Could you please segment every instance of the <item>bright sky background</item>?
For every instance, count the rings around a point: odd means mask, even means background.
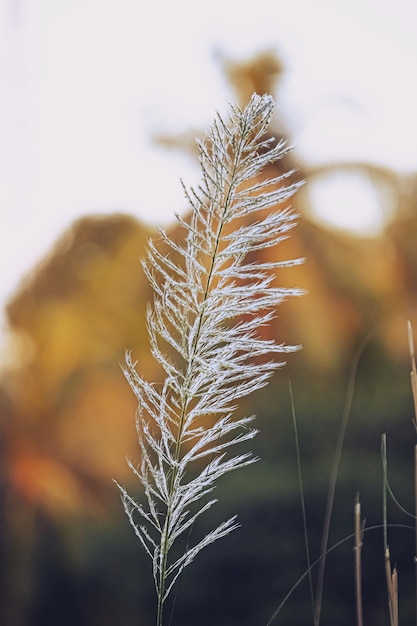
[[[359,158],[405,171],[417,171],[417,36],[417,0],[258,0],[252,4],[246,0],[160,0],[152,3],[139,0],[0,0],[0,308],[19,282],[75,218],[88,213],[124,211],[151,222],[167,223],[173,214],[185,207],[179,177],[190,183],[197,182],[197,171],[189,157],[152,146],[152,133],[207,128],[215,109],[225,112],[227,101],[233,98],[214,59],[216,51],[242,60],[267,47],[278,49],[288,69],[280,94],[280,113],[298,153],[308,164]],[[333,214],[355,216],[352,193],[336,197],[328,189],[322,205],[330,204]],[[365,230],[367,226],[366,200],[356,208]]]

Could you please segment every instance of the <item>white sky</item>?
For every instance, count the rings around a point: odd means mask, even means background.
[[[226,110],[226,102],[233,97],[213,57],[216,50],[236,58],[246,58],[267,47],[274,47],[282,54],[287,70],[281,93],[281,116],[290,131],[299,156],[312,163],[351,159],[368,160],[403,170],[417,170],[417,83],[417,0],[258,0],[253,5],[245,0],[212,0],[208,3],[189,0],[146,2],[139,0],[0,0],[0,308],[25,274],[75,218],[86,213],[124,211],[149,221],[166,223],[184,204],[179,176],[189,183],[197,182],[197,170],[188,157],[153,148],[151,138],[153,132],[207,128],[215,110]],[[336,197],[328,191],[322,202],[336,214],[355,215],[351,194]],[[366,198],[356,209],[366,229]]]

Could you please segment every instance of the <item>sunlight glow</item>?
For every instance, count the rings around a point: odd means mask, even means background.
[[[371,180],[362,174],[353,172],[345,172],[341,170],[317,177],[308,183],[307,194],[312,214],[315,218],[327,225],[354,233],[360,236],[375,236],[381,233],[395,210],[395,198],[389,186],[374,185]]]

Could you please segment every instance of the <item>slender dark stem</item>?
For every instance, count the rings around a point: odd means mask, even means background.
[[[307,521],[305,503],[301,463],[301,457],[299,445],[298,432],[294,400],[291,382],[290,381],[289,387],[292,411],[292,415],[295,437],[297,468],[301,501],[304,537],[306,556],[307,568],[309,581],[310,593],[313,615],[314,617],[314,593],[311,566],[310,550],[309,545]]]
[[[374,332],[366,336],[360,345],[352,362],[348,383],[345,404],[339,429],[338,437],[330,476],[328,492],[323,527],[322,540],[320,553],[323,557],[319,562],[317,581],[315,606],[314,621],[314,626],[319,626],[321,613],[324,582],[324,577],[327,549],[336,488],[346,430],[350,414],[354,393],[356,376],[360,358],[367,343]]]

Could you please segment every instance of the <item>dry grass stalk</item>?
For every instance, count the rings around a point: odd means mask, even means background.
[[[408,336],[411,365],[411,371],[410,373],[414,404],[415,414],[415,425],[417,429],[417,373],[412,326],[411,321],[408,321]],[[414,463],[415,505],[415,551],[416,553],[414,559],[416,572],[415,570],[415,622],[417,626],[417,522],[416,524],[417,516],[417,446],[415,446]]]
[[[355,590],[356,604],[357,626],[363,626],[363,616],[362,593],[362,580],[361,557],[363,541],[363,529],[364,524],[361,520],[361,506],[359,496],[357,496],[354,509],[354,518],[355,540],[354,552],[355,556]]]
[[[389,610],[390,614],[390,626],[398,626],[398,576],[396,567],[391,571],[391,567],[390,552],[388,546],[385,550],[385,567],[387,587],[388,597]]]
[[[417,626],[417,444],[414,450],[414,500],[414,513],[415,535],[415,554],[414,558],[415,570],[415,622]]]
[[[388,601],[390,620],[390,626],[398,626],[398,586],[396,569],[392,570],[391,565],[390,553],[388,541],[387,503],[387,492],[389,492],[389,487],[387,475],[387,455],[386,432],[382,436],[382,443],[381,447],[382,457],[383,479],[383,524],[384,546],[385,570]]]

